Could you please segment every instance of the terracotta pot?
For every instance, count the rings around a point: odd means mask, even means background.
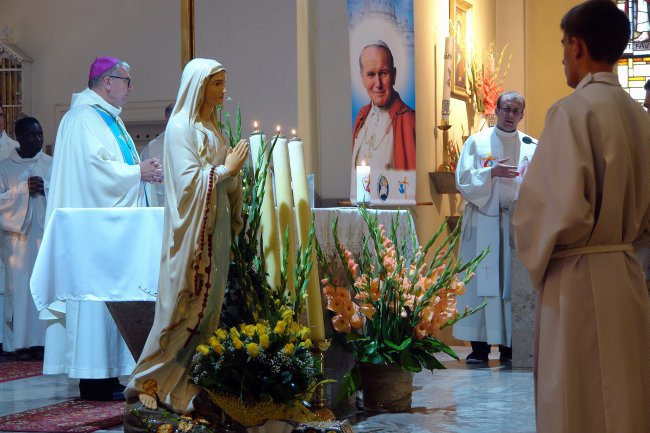
[[[405,412],[411,409],[413,386],[413,373],[404,371],[400,365],[396,364],[376,364],[360,363],[361,383],[363,394],[364,411],[372,411]]]

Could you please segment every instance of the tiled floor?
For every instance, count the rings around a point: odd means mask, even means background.
[[[489,365],[477,368],[466,366],[464,362],[449,361],[443,362],[448,369],[417,374],[414,383],[413,408],[409,413],[393,414],[356,414],[350,418],[357,433],[381,432],[438,433],[535,433],[532,371],[515,369],[501,365],[497,359],[491,359]],[[0,383],[0,416],[52,404],[78,396],[77,382],[59,374],[58,376],[42,376]],[[467,347],[455,347],[463,360],[469,351]],[[109,431],[123,431],[120,426]],[[498,358],[498,352],[494,350],[493,356]]]

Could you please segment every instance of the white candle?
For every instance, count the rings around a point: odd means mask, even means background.
[[[291,188],[291,176],[287,140],[284,136],[280,136],[277,140],[272,154],[273,158],[279,228],[279,234],[282,251],[281,257],[285,256],[283,251],[287,251],[287,287],[292,295],[295,293],[295,287],[294,272],[296,259],[295,252],[295,224],[293,212],[293,196]],[[288,230],[288,242],[285,244],[285,234]]]
[[[289,158],[295,207],[295,212],[299,239],[301,247],[305,247],[308,239],[308,235],[311,224],[311,210],[303,146],[303,142],[296,138],[288,143]],[[310,245],[312,249],[312,266],[307,289],[307,318],[312,340],[321,341],[325,339],[322,304],[316,252],[314,246]]]
[[[452,38],[448,36],[445,39],[444,66],[443,81],[442,117],[443,122],[449,122],[450,110],[451,78],[452,58]]]
[[[252,166],[257,169],[258,157],[262,144],[266,139],[265,135],[258,129],[258,122],[254,120],[253,125],[254,129],[249,138],[250,151],[252,162]]]
[[[280,271],[281,269],[277,220],[270,169],[265,178],[265,192],[261,207],[260,230],[264,249],[263,253],[265,261],[266,272],[268,272],[267,281],[271,287],[278,288],[280,284]],[[255,169],[260,169],[257,165],[263,142],[265,142],[265,136],[258,131],[250,136],[249,141]],[[262,158],[266,158],[263,154]],[[264,165],[262,161],[260,165]]]
[[[369,203],[371,199],[370,188],[370,166],[366,165],[365,161],[364,159],[361,166],[356,166],[356,185],[357,195],[356,193],[358,203]]]

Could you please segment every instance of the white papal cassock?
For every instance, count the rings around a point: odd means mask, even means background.
[[[42,194],[30,195],[27,183],[30,176],[38,176],[43,179],[46,193],[49,187],[49,181],[52,159],[49,155],[40,152],[31,158],[21,158],[14,148],[9,157],[0,162],[0,227],[2,231],[2,261],[7,264],[6,271],[5,312],[4,319],[5,331],[2,341],[4,350],[9,351],[44,345],[45,335],[45,323],[39,319],[29,287],[29,280],[43,234],[46,205],[46,197]]]
[[[116,117],[123,131],[126,131],[119,115],[122,109],[112,106],[92,90],[88,89],[72,96],[71,107],[62,120],[57,133],[46,217],[46,222],[56,208],[84,208],[133,207],[145,205],[144,189],[140,180],[140,165],[127,165],[114,135],[93,105],[97,105]],[[47,331],[44,373],[49,374],[67,373],[72,378],[104,378],[130,374],[136,364],[108,311],[103,302],[79,302],[67,301],[65,307],[65,341],[61,341],[61,330],[55,322]],[[59,302],[49,307],[54,317],[61,318]],[[125,244],[125,248],[133,247]]]

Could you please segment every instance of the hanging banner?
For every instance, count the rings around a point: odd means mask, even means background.
[[[351,86],[351,120],[353,124],[350,195],[352,203],[365,201],[377,205],[415,205],[416,142],[415,137],[415,82],[413,12],[413,0],[348,0]]]

